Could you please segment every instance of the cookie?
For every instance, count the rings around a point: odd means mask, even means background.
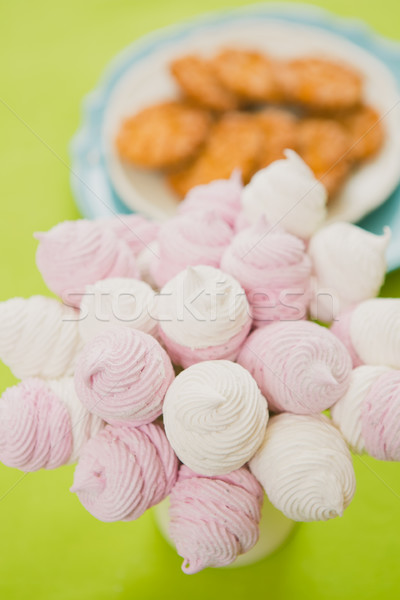
[[[333,119],[315,118],[307,118],[299,121],[297,128],[296,150],[312,170],[314,174],[326,187],[330,197],[334,196],[340,188],[350,171],[352,164],[352,160],[348,152],[351,144],[350,139],[343,125]]]
[[[296,145],[297,123],[297,118],[288,111],[272,108],[256,113],[256,118],[264,138],[263,145],[258,157],[258,168],[263,168],[269,165],[273,161],[284,158],[283,150],[288,149],[295,149]]]
[[[217,77],[210,62],[200,57],[188,55],[175,60],[170,65],[170,70],[183,92],[185,96],[200,105],[216,111],[225,111],[234,109],[238,107],[238,99],[233,93],[223,86]]]
[[[221,52],[211,61],[217,75],[224,87],[245,101],[254,102],[261,102],[276,101],[278,98],[278,89],[276,81],[275,68],[274,62],[267,57],[257,52],[245,50],[226,49]]]
[[[340,119],[346,129],[351,140],[351,148],[350,152],[353,159],[359,161],[367,159],[377,153],[382,146],[384,138],[384,131],[381,117],[376,110],[368,106],[363,106]]]
[[[123,122],[116,139],[116,145],[119,153],[122,158],[138,166],[148,168],[165,168],[177,165],[190,158],[196,153],[207,137],[211,123],[211,117],[206,111],[180,102],[166,102],[146,108],[127,120]]]
[[[334,111],[352,108],[361,103],[362,85],[362,80],[359,74],[349,66],[317,58],[301,58],[282,64],[277,71],[277,75],[282,94],[285,100],[290,103],[298,103],[306,107],[320,111]]]
[[[217,179],[228,179],[235,168],[240,169],[244,182],[247,183],[258,167],[257,160],[263,145],[264,138],[257,120],[252,114],[233,112],[224,114],[212,128],[207,142],[195,160],[188,166],[171,174],[169,178],[169,183],[179,196],[183,197],[194,186],[208,183]]]

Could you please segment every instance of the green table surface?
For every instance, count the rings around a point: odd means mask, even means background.
[[[400,596],[400,465],[355,457],[357,491],[353,502],[342,518],[325,523],[300,524],[286,545],[271,557],[251,567],[227,570],[208,570],[196,576],[185,576],[180,570],[181,559],[165,543],[155,526],[151,511],[134,523],[103,524],[91,517],[68,490],[72,480],[73,467],[23,476],[19,471],[0,466],[0,599],[76,600],[186,598],[196,599],[225,597],[232,600],[251,596],[275,599],[391,599]],[[1,300],[12,296],[48,293],[35,267],[33,231],[48,229],[60,220],[78,218],[69,186],[68,143],[79,122],[81,99],[96,83],[106,63],[121,49],[142,34],[203,12],[247,4],[239,0],[71,0],[67,2],[2,0],[0,7],[0,203]],[[400,37],[398,0],[367,1],[363,0],[332,0],[316,4],[344,16],[362,18],[378,32],[392,38]],[[382,293],[387,296],[400,296],[400,271],[388,277]],[[16,382],[7,369],[0,365],[0,391]]]

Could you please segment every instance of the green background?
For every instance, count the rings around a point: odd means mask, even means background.
[[[358,486],[355,498],[343,518],[326,523],[300,524],[285,547],[268,559],[252,567],[233,570],[210,570],[191,577],[180,573],[180,559],[165,543],[155,527],[151,512],[134,523],[102,524],[91,517],[68,490],[72,479],[73,468],[26,475],[21,481],[21,472],[0,467],[0,598],[6,600],[31,598],[44,600],[55,599],[97,600],[120,598],[152,599],[165,598],[242,598],[254,593],[257,598],[290,599],[391,599],[400,595],[400,466],[356,457],[355,464]],[[0,199],[2,212],[0,222],[1,300],[17,295],[27,296],[47,292],[35,267],[33,231],[47,229],[59,221],[78,217],[69,186],[68,143],[78,124],[82,97],[95,85],[106,63],[121,49],[137,37],[152,30],[206,11],[247,4],[236,0],[71,0],[0,1]],[[345,16],[362,18],[377,31],[392,38],[400,38],[400,6],[398,0],[333,0],[313,3]],[[400,272],[388,276],[383,295],[400,296]],[[0,366],[0,391],[15,382],[8,370]]]

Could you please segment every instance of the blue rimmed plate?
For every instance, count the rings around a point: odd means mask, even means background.
[[[383,225],[389,224],[394,232],[388,256],[390,270],[400,266],[400,188],[396,188],[400,175],[400,112],[398,88],[400,81],[400,44],[392,43],[377,36],[358,21],[339,19],[324,11],[314,8],[280,4],[253,7],[215,14],[153,33],[132,44],[111,63],[98,87],[85,99],[82,125],[74,137],[71,147],[72,163],[72,185],[77,203],[83,215],[90,218],[107,215],[113,212],[129,212],[137,210],[156,218],[162,218],[175,212],[176,201],[165,185],[162,177],[124,166],[114,151],[113,137],[122,119],[142,107],[156,101],[176,96],[176,89],[165,65],[174,57],[191,51],[212,52],[223,45],[232,44],[255,47],[275,55],[288,57],[298,54],[319,54],[344,59],[363,72],[366,81],[365,92],[367,101],[376,106],[382,115],[387,132],[385,147],[378,157],[363,167],[350,179],[341,196],[333,205],[331,217],[355,221],[379,206],[360,223],[370,231],[381,232]]]

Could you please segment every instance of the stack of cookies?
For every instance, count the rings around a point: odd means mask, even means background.
[[[179,95],[177,99],[148,107],[122,123],[116,139],[117,150],[122,159],[135,166],[162,171],[178,197],[182,198],[194,187],[217,179],[230,177],[235,168],[239,168],[246,184],[257,171],[283,156],[283,151],[287,148],[296,150],[327,189],[330,200],[334,197],[356,166],[373,156],[382,146],[384,134],[379,114],[363,102],[363,80],[361,75],[347,64],[337,63],[323,58],[303,57],[288,61],[276,60],[253,50],[228,48],[208,59],[195,55],[180,57],[171,63],[170,70],[179,88]]]

